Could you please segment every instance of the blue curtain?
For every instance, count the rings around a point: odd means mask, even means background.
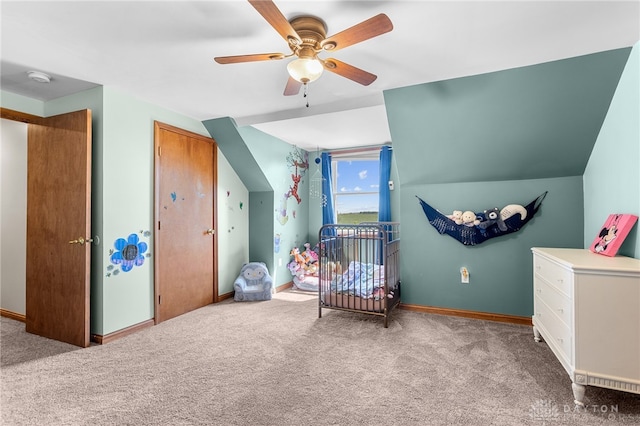
[[[322,188],[323,198],[326,198],[326,203],[323,203],[323,209],[322,213],[323,219],[323,225],[336,223],[333,206],[332,189],[331,166],[332,161],[330,153],[321,153],[322,165],[322,175],[323,179],[322,184]]]
[[[389,184],[388,183],[390,179],[391,164],[392,152],[389,146],[383,146],[380,152],[380,166],[379,197],[379,213],[378,220],[381,222],[387,222],[391,221],[391,205]]]

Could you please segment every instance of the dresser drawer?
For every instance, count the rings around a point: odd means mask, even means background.
[[[551,261],[537,254],[534,258],[534,272],[536,276],[548,282],[552,286],[558,289],[562,293],[570,297],[572,296],[571,288],[573,276],[570,270],[565,269]]]
[[[573,307],[572,302],[567,295],[561,293],[554,287],[545,280],[536,277],[534,280],[534,290],[536,297],[543,301],[550,310],[554,312],[567,327],[571,330],[573,329],[572,323]]]
[[[572,333],[570,328],[554,313],[552,308],[547,305],[537,294],[534,298],[535,314],[536,320],[548,334],[543,336],[549,345],[559,349],[566,361],[572,364]]]

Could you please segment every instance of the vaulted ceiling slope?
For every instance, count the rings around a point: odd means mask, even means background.
[[[385,91],[385,102],[400,179],[403,185],[518,180],[582,175],[600,130],[631,49],[624,48],[594,54],[502,71],[418,85]]]

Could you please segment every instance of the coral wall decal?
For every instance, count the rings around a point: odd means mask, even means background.
[[[298,187],[301,180],[309,167],[308,157],[308,153],[294,146],[294,151],[290,152],[286,157],[288,168],[292,171],[291,176],[293,183],[290,187],[288,194],[296,199],[296,200],[299,205],[302,201],[298,193]]]

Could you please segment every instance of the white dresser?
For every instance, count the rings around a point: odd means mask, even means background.
[[[582,405],[586,386],[597,386],[640,394],[640,259],[619,256],[609,257],[592,253],[586,249],[532,248],[534,273],[534,314],[532,318],[535,341],[539,341],[543,338],[570,376],[576,405]]]

